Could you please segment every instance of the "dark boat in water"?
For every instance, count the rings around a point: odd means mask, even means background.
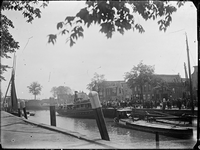
[[[82,118],[91,119],[95,119],[95,116],[91,105],[90,100],[81,100],[83,101],[78,101],[72,104],[64,105],[57,107],[56,110],[58,114],[63,116],[75,118]],[[116,109],[114,108],[102,108],[102,111],[105,118],[114,118],[116,115]]]
[[[117,116],[114,120],[115,125],[119,126],[120,127],[136,130],[144,131],[145,132],[156,133],[168,136],[184,139],[191,138],[193,135],[193,130],[191,126],[188,126],[188,124],[175,124],[171,123],[157,122],[155,118],[151,117],[145,120],[142,120],[138,118],[133,118],[132,115],[132,110],[130,109],[120,109],[118,110],[117,111]]]
[[[93,108],[92,110],[91,104],[89,100],[85,100],[83,101],[74,103],[74,104],[63,105],[58,107],[56,110],[59,115],[75,118],[82,118],[93,119],[94,117]]]

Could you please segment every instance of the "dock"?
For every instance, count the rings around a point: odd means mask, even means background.
[[[84,135],[83,135],[79,133],[56,127],[40,123],[31,121],[21,117],[18,117],[4,111],[1,111],[1,142],[2,148],[13,148],[17,149],[19,148],[21,149],[34,148],[57,149],[70,149],[68,148],[73,149],[71,148],[78,149],[90,148],[97,149],[114,149],[119,148],[119,145],[110,141],[106,141],[99,138],[97,139],[90,139]]]

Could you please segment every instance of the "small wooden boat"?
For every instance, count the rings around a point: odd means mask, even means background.
[[[33,112],[29,112],[28,110],[27,115],[31,116],[35,116],[35,113]]]
[[[154,119],[144,120],[142,120],[138,118],[132,118],[131,112],[133,112],[129,109],[121,109],[117,111],[117,116],[118,117],[114,118],[114,121],[117,126],[135,130],[138,130],[147,132],[156,133],[156,132],[163,135],[179,138],[191,138],[193,134],[193,130],[192,127],[182,126],[181,126],[178,124],[171,124],[162,122],[158,122]]]

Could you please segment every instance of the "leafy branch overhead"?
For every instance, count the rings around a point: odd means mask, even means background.
[[[87,26],[89,28],[92,24],[96,24],[100,26],[100,32],[106,35],[107,38],[112,38],[113,32],[118,32],[123,35],[126,30],[138,30],[139,34],[145,32],[143,26],[135,21],[135,15],[141,16],[144,20],[155,19],[159,18],[158,22],[159,30],[162,31],[166,31],[172,21],[172,17],[171,16],[173,12],[176,12],[177,8],[182,6],[185,2],[176,2],[176,7],[172,5],[172,2],[166,1],[108,1],[86,1],[86,7],[82,8],[75,16],[68,16],[62,21],[57,24],[57,29],[61,31],[57,34],[48,34],[48,43],[55,44],[58,34],[64,35],[67,33],[69,35],[66,42],[70,41],[70,46],[74,45],[76,40],[80,37],[83,37],[83,26]]]
[[[1,13],[1,27],[0,31],[1,39],[1,50],[0,57],[3,58],[12,58],[8,55],[15,52],[20,48],[19,44],[20,43],[15,40],[10,32],[9,33],[10,28],[14,28],[13,22],[5,15],[4,16],[4,11],[18,11],[22,12],[23,17],[27,19],[26,21],[31,24],[35,17],[36,18],[41,18],[41,13],[40,9],[41,7],[45,8],[48,4],[48,1],[39,2],[35,0],[33,1],[3,1],[1,7],[2,12]],[[7,71],[8,68],[11,68],[7,65],[5,65],[1,64],[0,74],[0,81],[5,79],[2,75],[3,73]]]

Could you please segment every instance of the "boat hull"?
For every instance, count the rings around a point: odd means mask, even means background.
[[[172,126],[164,124],[158,124],[157,128],[156,126],[154,125],[158,123],[148,123],[145,121],[144,120],[140,121],[141,122],[143,121],[144,122],[142,125],[142,123],[137,124],[137,121],[132,122],[132,121],[128,120],[130,121],[123,120],[119,120],[119,122],[116,122],[115,120],[115,124],[120,127],[136,130],[144,131],[145,132],[156,133],[156,132],[160,134],[177,138],[186,139],[188,139],[192,137],[193,135],[193,130],[192,128],[184,127]]]
[[[59,115],[73,118],[80,118],[93,119],[95,118],[94,113],[92,109],[88,110],[70,110],[58,109],[57,112]]]
[[[73,118],[82,118],[91,119],[95,119],[95,115],[93,111],[93,109],[84,109],[76,110],[78,109],[74,110],[60,109],[58,109],[56,110],[59,115]],[[111,108],[107,109],[103,108],[102,111],[105,118],[114,118],[116,115],[116,109],[112,108],[111,110]]]

